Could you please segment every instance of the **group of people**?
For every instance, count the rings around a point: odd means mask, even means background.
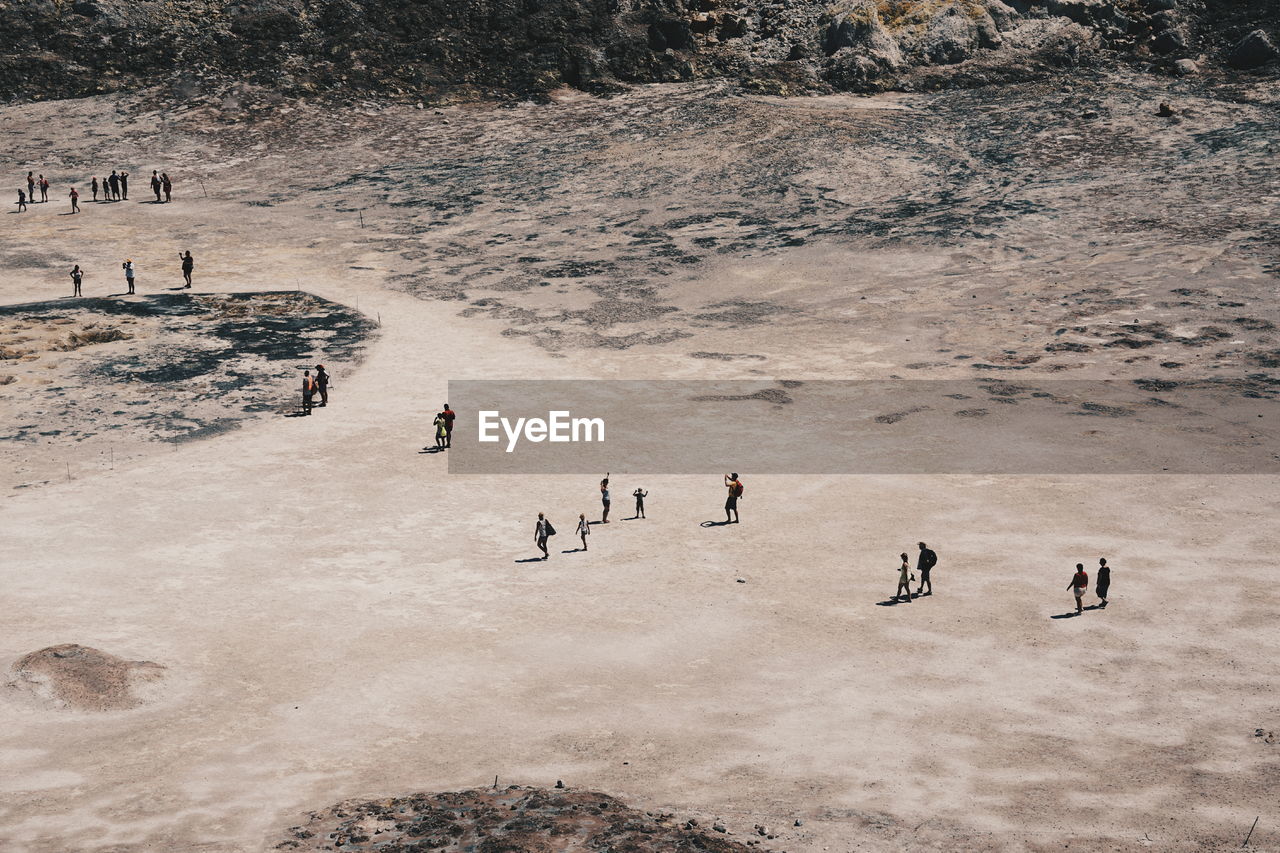
[[[1083,598],[1088,593],[1089,577],[1082,564],[1078,563],[1074,574],[1067,588],[1073,592],[1077,616],[1084,611]],[[1105,558],[1100,558],[1095,583],[1095,594],[1099,600],[1098,609],[1105,609],[1108,603],[1107,599],[1110,585],[1110,569]]]
[[[96,175],[91,178],[90,189],[93,201],[97,203],[101,191],[103,202],[128,201],[128,172],[113,170],[110,175],[100,180]],[[18,189],[18,213],[26,211],[28,203],[36,203],[36,192],[39,191],[41,203],[47,202],[50,183],[43,175],[29,171],[26,180],[26,190]],[[157,203],[166,203],[172,200],[172,181],[166,173],[154,169],[151,178],[151,187]],[[71,213],[80,213],[79,201],[80,193],[76,187],[72,186],[68,194],[71,205]]]
[[[126,258],[121,265],[125,279],[126,287],[125,295],[132,295],[136,294],[137,267],[131,258]],[[185,282],[182,289],[190,289],[192,285],[192,275],[194,268],[194,259],[189,249],[179,253],[182,275]],[[73,296],[82,296],[82,283],[85,273],[77,263],[69,273],[73,283]]]
[[[541,511],[535,526],[534,541],[541,552],[543,561],[549,557],[547,542],[549,537],[556,534],[555,528]],[[599,523],[606,525],[611,507],[610,477],[608,473],[599,483],[602,505],[602,516]],[[581,541],[581,551],[588,551],[588,538],[591,534],[591,522],[586,518],[585,513],[580,513],[576,533]],[[635,514],[632,518],[641,519],[646,518],[644,501],[648,494],[647,490],[638,486],[632,493],[635,503]]]
[[[433,421],[435,447],[437,451],[451,448],[451,438],[456,415],[447,402],[443,406],[443,410],[437,413]]]
[[[919,574],[918,579],[919,586],[914,597],[919,597],[926,594],[932,596],[931,571],[937,562],[937,554],[922,541],[918,543],[919,553],[916,570]],[[908,554],[904,551],[900,556],[901,562],[898,569],[899,577],[897,589],[891,601],[896,602],[904,598],[909,603],[914,599],[909,584],[918,578],[911,574]],[[928,592],[923,592],[927,586]]]
[[[314,398],[318,394],[320,398],[319,407],[327,407],[328,393],[330,385],[330,377],[323,364],[316,364],[314,377],[308,369],[304,370],[302,382],[302,414],[310,416],[314,404]]]

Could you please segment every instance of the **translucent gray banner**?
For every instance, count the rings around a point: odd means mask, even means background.
[[[448,469],[456,473],[600,474],[604,471],[663,474],[718,474],[737,471],[758,474],[1017,474],[1280,473],[1280,380],[1258,375],[1232,380],[1173,381],[1157,380],[1078,380],[624,381],[451,381],[450,405],[457,412]]]

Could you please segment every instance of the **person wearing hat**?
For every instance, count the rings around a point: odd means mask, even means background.
[[[315,368],[315,384],[321,400],[318,406],[323,407],[327,406],[327,395],[330,378],[323,364],[317,364]]]
[[[124,270],[127,284],[127,294],[131,295],[135,294],[135,270],[134,265],[131,259],[126,259],[122,266]]]

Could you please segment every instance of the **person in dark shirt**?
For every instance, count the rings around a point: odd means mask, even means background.
[[[1110,569],[1105,558],[1100,558],[1095,583],[1095,591],[1097,596],[1101,602],[1099,606],[1100,609],[1105,609],[1108,603],[1107,599],[1109,590],[1110,580]]]
[[[128,200],[128,184],[127,186],[128,173],[122,171],[119,176],[119,183],[121,191],[122,200]]]
[[[155,197],[155,203],[161,203],[161,182],[157,170],[153,170],[153,171],[150,181],[151,188]]]
[[[315,376],[316,389],[320,395],[321,401],[319,407],[327,407],[327,399],[330,377],[323,364],[317,364]]]
[[[456,413],[452,410],[447,402],[445,402],[441,415],[445,423],[445,448],[451,447],[451,439]]]
[[[929,590],[927,594],[932,595],[930,572],[937,562],[937,557],[935,552],[927,547],[925,542],[918,542],[919,552],[917,570],[919,574],[919,588],[917,592],[917,596],[924,594],[924,590],[927,584]]]
[[[1073,591],[1075,597],[1076,609],[1077,615],[1083,612],[1082,598],[1088,589],[1088,576],[1084,569],[1082,564],[1077,564],[1075,573],[1067,588]]]
[[[182,273],[185,281],[184,289],[189,289],[192,285],[192,274],[194,266],[194,261],[189,249],[180,255]]]

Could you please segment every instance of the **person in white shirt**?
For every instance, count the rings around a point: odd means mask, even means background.
[[[586,519],[584,513],[580,513],[580,518],[576,533],[580,536],[582,543],[582,551],[588,550],[587,543],[587,536],[590,535],[590,524]]]

